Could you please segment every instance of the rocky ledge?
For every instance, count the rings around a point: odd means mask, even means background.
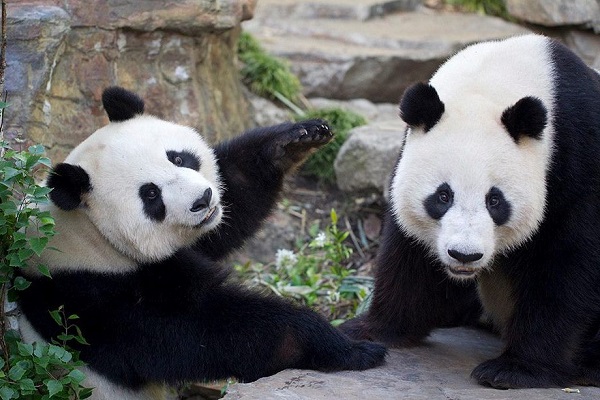
[[[236,384],[231,386],[223,400],[279,400],[337,399],[352,400],[379,399],[409,400],[479,400],[483,399],[502,400],[586,400],[600,399],[600,388],[585,387],[541,389],[498,390],[478,385],[470,376],[471,370],[481,362],[499,355],[502,348],[500,340],[495,336],[487,332],[468,328],[455,328],[436,331],[423,346],[405,349],[395,349],[390,351],[385,366],[361,372],[347,371],[332,373],[326,373],[303,370],[287,370],[270,377],[264,378],[250,384]]]

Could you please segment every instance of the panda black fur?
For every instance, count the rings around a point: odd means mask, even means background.
[[[400,105],[401,117],[408,123],[405,144],[395,169],[390,190],[390,203],[377,263],[376,284],[369,312],[341,326],[353,338],[370,339],[398,346],[416,345],[435,328],[477,323],[483,308],[507,343],[500,357],[479,364],[471,374],[479,383],[499,388],[566,386],[572,384],[600,385],[600,153],[600,78],[566,47],[543,36],[530,35],[494,42],[476,44],[456,54],[440,68],[428,83],[419,83],[406,90]]]
[[[249,291],[228,281],[229,269],[217,263],[251,236],[274,207],[285,174],[299,164],[311,151],[328,142],[332,135],[324,121],[313,120],[252,130],[211,149],[193,129],[143,115],[144,103],[137,95],[115,86],[106,90],[102,98],[111,123],[95,132],[71,152],[64,162],[55,166],[47,182],[52,189],[49,209],[55,219],[57,234],[49,244],[60,251],[45,250],[39,260],[49,266],[53,279],[31,275],[32,286],[20,297],[22,334],[28,341],[48,340],[59,335],[61,329],[50,317],[48,311],[63,305],[67,315],[78,314],[77,324],[90,345],[76,347],[87,364],[88,384],[95,387],[94,399],[135,399],[162,398],[165,384],[236,377],[243,381],[251,381],[289,367],[328,370],[371,368],[384,362],[385,348],[377,343],[351,341],[316,313],[283,300]]]

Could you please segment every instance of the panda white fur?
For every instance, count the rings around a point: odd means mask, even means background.
[[[22,334],[28,341],[49,340],[61,333],[47,312],[64,305],[66,315],[78,314],[77,323],[90,346],[73,345],[87,364],[87,384],[96,388],[94,399],[143,399],[164,397],[164,385],[232,377],[248,382],[290,367],[327,370],[371,368],[384,362],[385,348],[375,343],[351,341],[315,313],[277,298],[254,293],[228,281],[229,268],[217,263],[254,233],[274,206],[285,174],[296,166],[313,150],[329,141],[332,133],[323,121],[313,120],[252,130],[212,148],[192,129],[143,114],[144,102],[136,95],[116,86],[103,92],[103,103],[111,122],[76,147],[61,164],[55,165],[46,183],[52,189],[49,210],[55,219],[57,235],[50,242],[51,249],[45,250],[38,261],[48,265],[53,279],[33,274],[31,287],[20,297]]]
[[[417,83],[406,90],[400,104],[401,116],[408,126],[403,149],[396,166],[390,190],[390,204],[380,250],[373,302],[368,313],[341,327],[354,338],[372,339],[399,346],[418,343],[435,328],[475,323],[484,309],[507,343],[503,354],[478,366],[471,375],[481,384],[501,388],[563,386],[574,383],[600,385],[600,169],[600,76],[561,44],[543,36],[529,35],[469,46],[442,65],[428,83]]]

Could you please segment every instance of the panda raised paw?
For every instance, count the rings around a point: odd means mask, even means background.
[[[275,166],[280,168],[285,171],[300,164],[312,153],[322,146],[328,143],[334,137],[331,129],[325,121],[318,119],[314,119],[295,123],[290,126],[281,134],[274,138],[274,142],[273,157],[272,161]]]

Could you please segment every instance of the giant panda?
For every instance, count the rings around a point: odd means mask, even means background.
[[[356,339],[369,339],[395,346],[417,345],[435,328],[473,324],[481,317],[489,317],[505,341],[504,351],[496,358],[483,362],[471,374],[481,384],[497,388],[562,387],[572,384],[600,385],[600,76],[563,45],[541,35],[527,35],[476,44],[457,53],[442,65],[428,83],[417,83],[407,89],[400,102],[400,117],[408,124],[402,151],[393,172],[381,246],[379,250],[372,303],[367,313],[343,325],[341,329]]]
[[[95,387],[93,399],[163,399],[166,385],[231,377],[248,382],[290,367],[324,370],[365,369],[382,364],[386,351],[381,344],[350,340],[316,313],[283,300],[247,290],[227,280],[229,269],[220,262],[254,233],[273,208],[284,177],[313,150],[327,143],[333,135],[324,121],[312,120],[251,130],[212,148],[193,129],[143,114],[145,104],[139,96],[120,87],[111,87],[103,92],[103,104],[111,122],[93,133],[52,169],[46,184],[51,188],[49,210],[55,220],[57,234],[35,263],[42,262],[50,268],[52,279],[30,272],[31,287],[20,296],[22,335],[27,341],[50,341],[62,332],[47,312],[64,305],[65,315],[78,314],[76,322],[89,345],[70,344],[87,364],[85,385]]]

